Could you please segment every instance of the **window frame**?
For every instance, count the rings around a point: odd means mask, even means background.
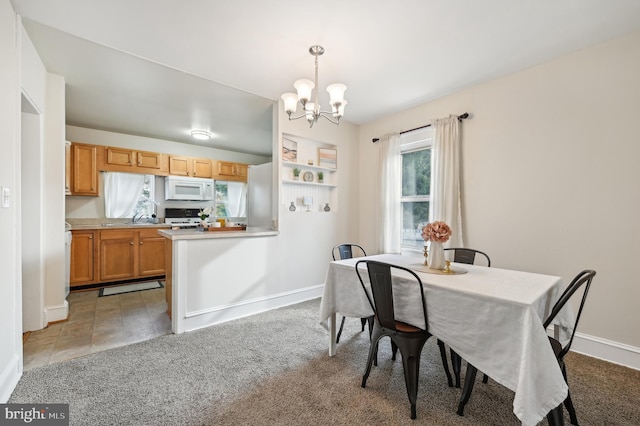
[[[404,155],[426,150],[432,150],[433,146],[433,130],[429,127],[406,133],[401,135],[401,155],[403,158],[402,174],[404,171]],[[431,203],[431,195],[429,190],[429,194],[423,195],[413,195],[407,196],[401,195],[399,200],[401,212],[404,212],[404,203],[415,202],[424,202]],[[404,238],[401,239],[401,251],[405,252],[422,252],[423,248],[404,244]],[[402,229],[404,233],[404,213],[403,216],[403,224]],[[425,223],[429,223],[429,217],[427,217]],[[433,167],[433,161],[431,156],[431,165]],[[400,188],[400,194],[402,194],[402,188]],[[402,178],[400,184],[402,186]]]

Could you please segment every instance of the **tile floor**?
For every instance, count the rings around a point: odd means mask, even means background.
[[[159,336],[171,333],[171,323],[166,311],[165,288],[161,288],[101,297],[98,297],[99,290],[72,292],[67,299],[69,303],[69,317],[67,321],[52,324],[44,329],[30,333],[24,344],[24,370],[70,359],[116,347],[150,339]]]

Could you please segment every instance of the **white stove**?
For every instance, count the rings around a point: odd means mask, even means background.
[[[197,227],[201,219],[198,216],[200,209],[186,208],[165,208],[165,218],[164,222],[172,226],[172,228],[177,228],[188,229]]]

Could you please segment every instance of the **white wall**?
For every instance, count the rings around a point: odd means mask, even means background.
[[[0,281],[0,325],[0,398],[0,402],[6,403],[22,372],[22,349],[21,332],[22,326],[20,294],[21,269],[20,218],[19,198],[20,182],[20,60],[18,45],[19,24],[13,8],[9,0],[0,0],[0,81],[0,126],[0,186],[11,189],[11,204],[9,208],[0,208],[0,270],[2,274]]]
[[[68,314],[68,304],[65,299],[65,251],[64,230],[65,208],[64,204],[65,162],[65,83],[64,78],[58,75],[47,73],[46,78],[46,97],[45,102],[43,155],[45,159],[42,170],[44,191],[43,196],[44,251],[45,287],[44,299],[46,322],[52,322],[66,319]]]
[[[296,280],[313,284],[324,283],[326,272],[326,262],[331,259],[331,249],[337,244],[347,242],[358,242],[358,208],[357,199],[354,195],[358,190],[357,180],[358,136],[358,127],[343,120],[339,126],[334,125],[323,119],[310,128],[305,120],[289,121],[286,114],[282,113],[282,105],[279,105],[280,120],[279,125],[280,135],[274,157],[274,164],[279,166],[279,178],[285,173],[290,173],[290,169],[284,170],[280,164],[282,133],[337,146],[338,153],[337,192],[337,207],[330,212],[292,213],[288,210],[289,200],[279,199],[279,228],[284,250],[287,254],[287,269]]]
[[[431,119],[469,112],[472,116],[462,124],[462,196],[465,245],[486,251],[491,256],[492,266],[532,271],[562,276],[566,284],[583,268],[595,269],[597,273],[579,328],[585,352],[640,368],[640,312],[637,307],[640,296],[640,284],[633,267],[640,256],[640,168],[636,165],[640,154],[636,125],[640,110],[640,31],[627,36],[594,46],[548,63],[453,94],[363,126],[360,135],[360,221],[359,234],[365,245],[374,246],[375,222],[368,212],[375,209],[375,168],[370,166],[377,163],[377,147],[370,140],[387,132],[405,130],[429,123]]]
[[[21,117],[21,156],[24,162],[21,173],[21,194],[22,230],[21,234],[22,250],[22,332],[40,330],[46,326],[44,311],[44,267],[43,256],[44,252],[43,243],[44,237],[43,216],[36,213],[42,211],[43,185],[42,167],[43,163],[42,119],[40,114],[22,112]],[[33,109],[32,105],[23,97],[22,109]]]
[[[207,158],[251,164],[263,164],[271,161],[271,157],[247,154],[169,141],[79,127],[73,126],[66,126],[66,139],[70,141],[99,145],[129,148],[179,155]],[[100,197],[72,196],[67,196],[65,201],[66,217],[71,219],[86,218],[104,218],[103,178],[101,173],[99,179]],[[164,207],[187,207],[194,206],[195,202],[178,202],[174,201],[166,202],[157,198],[160,203],[158,216],[163,217]],[[163,186],[165,181],[161,178],[156,178],[157,193],[164,192]]]

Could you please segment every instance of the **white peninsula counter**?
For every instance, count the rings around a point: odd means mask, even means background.
[[[282,267],[273,254],[282,249],[279,245],[278,231],[264,228],[248,228],[244,231],[214,231],[200,232],[196,230],[162,230],[158,233],[167,239],[166,285],[168,310],[171,317],[173,333],[180,333],[189,331],[317,297],[317,289],[300,289],[292,291],[282,284],[285,280],[280,276]]]

